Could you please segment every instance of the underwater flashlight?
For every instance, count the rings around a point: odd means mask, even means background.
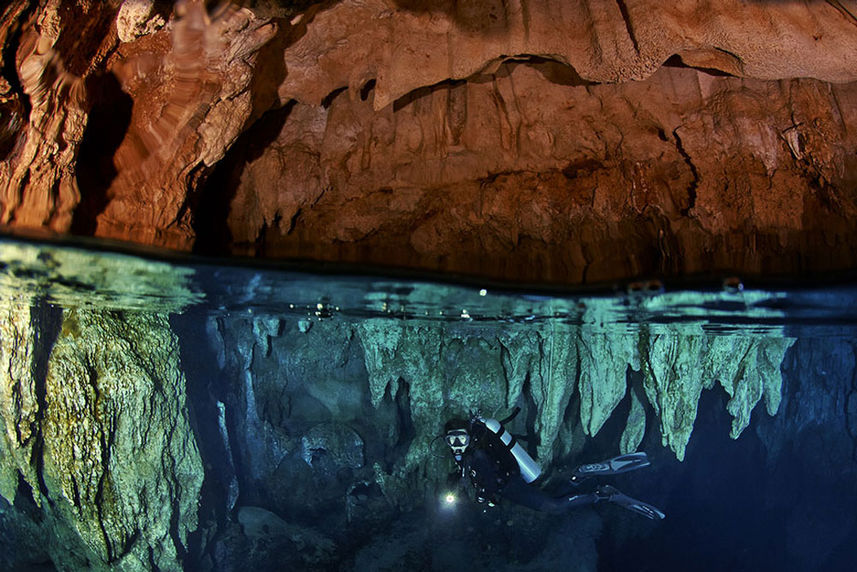
[[[441,496],[441,510],[450,512],[454,512],[456,507],[457,499],[457,494],[453,491],[448,491]]]

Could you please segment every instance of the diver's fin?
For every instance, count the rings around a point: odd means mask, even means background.
[[[611,485],[600,486],[596,493],[599,500],[604,500],[618,505],[626,509],[637,513],[652,520],[660,520],[666,517],[664,513],[654,506],[626,495]]]
[[[600,462],[582,465],[575,469],[574,473],[571,479],[572,483],[578,483],[587,478],[595,476],[614,475],[650,466],[646,452],[637,452],[631,454],[623,455]]]

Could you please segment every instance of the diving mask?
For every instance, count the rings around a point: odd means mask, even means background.
[[[445,437],[447,443],[456,457],[459,458],[464,453],[470,442],[470,435],[465,429],[456,429],[448,432]]]

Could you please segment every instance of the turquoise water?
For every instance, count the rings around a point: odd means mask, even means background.
[[[454,323],[521,324],[556,321],[567,324],[591,326],[609,332],[633,332],[643,325],[697,323],[707,332],[775,332],[787,327],[790,332],[820,335],[848,334],[857,323],[855,286],[840,282],[825,286],[776,287],[744,286],[738,277],[702,281],[693,288],[664,284],[657,280],[631,281],[564,291],[467,280],[467,284],[399,276],[384,276],[384,269],[370,269],[364,272],[336,273],[330,265],[266,265],[259,267],[180,256],[171,260],[166,253],[144,257],[108,250],[21,242],[7,239],[0,244],[3,264],[0,285],[7,299],[37,297],[57,306],[182,313],[197,307],[213,313],[252,313],[304,317],[309,320],[338,319],[353,321],[378,318]],[[293,270],[297,266],[310,270]]]
[[[162,569],[310,568],[316,569],[689,569],[811,569],[850,569],[857,532],[857,511],[840,510],[857,504],[857,287],[849,283],[761,286],[732,277],[682,284],[643,281],[563,291],[414,276],[388,271],[344,271],[330,266],[241,265],[187,257],[141,256],[88,243],[87,247],[3,239],[0,244],[2,306],[0,412],[5,430],[0,457],[0,491],[6,567]],[[523,410],[510,426],[545,469],[544,488],[556,487],[577,464],[636,450],[647,450],[654,466],[612,479],[611,483],[662,508],[669,516],[657,524],[609,504],[549,516],[505,503],[490,510],[468,499],[467,483],[454,483],[462,498],[453,510],[443,504],[453,464],[437,435],[447,418],[477,409],[500,418],[517,406]]]

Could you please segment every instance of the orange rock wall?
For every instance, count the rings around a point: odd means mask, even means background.
[[[739,269],[753,273],[783,272],[777,265],[788,258],[795,271],[831,269],[856,254],[852,219],[856,207],[854,134],[846,125],[857,125],[857,90],[810,80],[771,82],[712,76],[690,69],[664,68],[646,80],[615,85],[566,85],[545,79],[556,69],[549,63],[506,64],[485,79],[441,86],[407,103],[374,111],[371,100],[341,94],[327,107],[297,104],[288,110],[280,133],[257,158],[246,157],[231,168],[233,179],[216,192],[232,200],[226,223],[235,247],[248,254],[339,259],[419,267],[427,264],[445,271],[563,282],[598,281],[649,273],[670,275]]]
[[[313,5],[269,1],[204,7],[201,2],[94,2],[65,0],[15,1],[2,11],[3,79],[0,83],[0,223],[16,227],[39,227],[209,253],[373,263],[515,280],[576,284],[656,274],[666,276],[718,272],[801,275],[854,268],[857,257],[857,133],[857,12],[849,2],[653,2],[649,1],[419,2],[412,0],[346,0]]]

